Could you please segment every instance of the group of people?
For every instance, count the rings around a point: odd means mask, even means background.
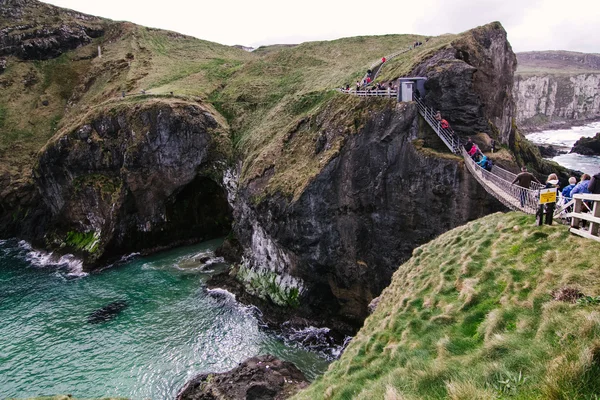
[[[482,152],[477,144],[473,143],[472,139],[470,136],[465,144],[465,149],[471,158],[477,165],[486,170],[491,172],[493,165],[493,161]]]
[[[372,90],[396,90],[397,88],[393,80],[388,82],[379,82],[375,84],[371,85],[371,82],[368,77],[363,80],[362,84],[359,80],[356,83],[356,91],[364,90],[368,92]],[[346,90],[350,89],[349,85],[345,85]]]
[[[534,175],[527,171],[527,167],[521,167],[521,173],[516,176],[512,183],[529,190],[532,181],[542,184],[547,189],[555,189],[557,194],[557,202],[548,203],[541,205],[538,209],[538,220],[541,225],[544,214],[546,224],[551,224],[556,204],[565,204],[569,202],[575,194],[600,194],[600,173],[595,174],[593,177],[586,173],[582,174],[579,183],[576,177],[569,177],[569,184],[560,190],[559,180],[557,174],[553,173],[549,175],[545,183],[541,183]],[[521,206],[524,206],[526,198],[526,192],[521,190],[520,198]]]

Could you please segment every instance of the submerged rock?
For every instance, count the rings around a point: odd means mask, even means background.
[[[177,395],[177,400],[281,400],[289,398],[301,389],[308,386],[308,382],[302,372],[292,363],[280,360],[270,355],[263,355],[248,359],[232,370],[224,373],[202,374],[197,376],[187,383]]]
[[[88,316],[87,321],[90,324],[96,324],[109,321],[117,317],[122,311],[128,307],[128,303],[124,300],[120,300],[111,303],[95,311]]]
[[[561,149],[561,148],[553,146],[554,145],[537,145],[538,148],[542,157],[549,158],[557,156],[561,154],[564,154],[568,152],[566,151]]]

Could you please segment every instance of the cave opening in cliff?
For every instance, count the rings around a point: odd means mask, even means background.
[[[106,252],[106,257],[111,258],[117,255],[130,252],[150,253],[167,248],[210,240],[226,236],[231,231],[233,219],[232,211],[227,201],[226,191],[214,180],[205,176],[196,176],[192,181],[181,187],[165,199],[161,211],[148,204],[139,204],[131,192],[126,193],[117,228],[118,233],[107,247]],[[153,209],[162,215],[159,220],[145,221],[139,217],[149,209]]]
[[[195,179],[169,198],[166,204],[166,218],[173,231],[172,233],[178,239],[183,240],[188,239],[207,240],[225,236],[230,232],[233,219],[231,209],[227,201],[226,192],[220,185],[210,178],[198,175]]]

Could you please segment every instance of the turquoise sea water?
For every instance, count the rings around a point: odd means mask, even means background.
[[[71,394],[76,397],[120,396],[136,399],[172,399],[186,381],[199,373],[226,371],[251,356],[268,353],[293,362],[311,379],[322,373],[328,364],[324,356],[306,350],[292,343],[285,343],[273,334],[262,329],[252,309],[239,305],[228,292],[207,290],[205,282],[212,272],[224,266],[213,258],[207,267],[197,259],[209,255],[219,242],[213,241],[148,257],[138,257],[98,273],[82,276],[75,261],[63,259],[60,266],[48,264],[48,259],[32,251],[24,242],[0,241],[0,398],[63,394]],[[112,302],[125,300],[129,306],[112,320],[98,324],[89,324],[86,319],[90,313]]]

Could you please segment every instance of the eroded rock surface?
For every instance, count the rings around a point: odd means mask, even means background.
[[[517,54],[519,65],[513,91],[517,106],[516,116],[519,127],[529,130],[558,129],[600,119],[600,55],[560,51],[546,51],[544,52],[529,52]]]
[[[282,306],[297,308],[309,307],[320,318],[341,319],[358,327],[368,314],[367,305],[389,284],[392,274],[401,263],[409,257],[415,247],[430,240],[445,231],[503,207],[486,193],[470,175],[459,158],[452,156],[442,158],[419,149],[423,140],[437,141],[419,122],[415,104],[404,104],[375,116],[361,133],[349,138],[338,156],[313,180],[295,202],[281,196],[267,197],[255,205],[251,200],[251,188],[240,188],[235,206],[236,230],[246,251],[236,277],[244,283],[248,291]]]
[[[281,400],[289,398],[298,391],[309,385],[302,372],[290,362],[282,361],[270,355],[264,355],[248,359],[232,370],[224,373],[202,374],[189,381],[177,395],[177,400]]]
[[[501,24],[496,22],[472,30],[451,43],[450,47],[437,52],[416,67],[410,76],[427,76],[425,102],[441,112],[443,117],[448,120],[455,131],[464,136],[473,136],[480,132],[489,132],[499,142],[509,145],[514,139],[514,128],[512,122],[514,115],[514,101],[512,93],[514,74],[517,64],[516,57],[506,37],[506,33]]]
[[[124,106],[107,110],[77,126],[48,144],[41,155],[34,173],[36,185],[50,216],[44,237],[47,247],[66,249],[82,254],[88,265],[120,254],[137,251],[151,251],[158,248],[223,236],[230,230],[231,216],[220,177],[224,168],[225,156],[217,145],[218,125],[213,116],[200,106],[181,102],[169,103],[151,102],[131,108]]]
[[[0,55],[12,55],[25,60],[44,60],[58,57],[66,51],[71,50],[90,43],[93,39],[103,35],[105,27],[102,19],[69,10],[60,9],[37,1],[21,0],[3,0],[0,4],[0,22],[5,22],[4,27],[0,31]],[[51,25],[52,16],[61,23]],[[38,23],[41,19],[44,23]]]
[[[571,150],[571,153],[576,153],[584,155],[592,156],[596,156],[600,155],[600,133],[597,133],[594,137],[588,138],[582,137],[576,142]]]

